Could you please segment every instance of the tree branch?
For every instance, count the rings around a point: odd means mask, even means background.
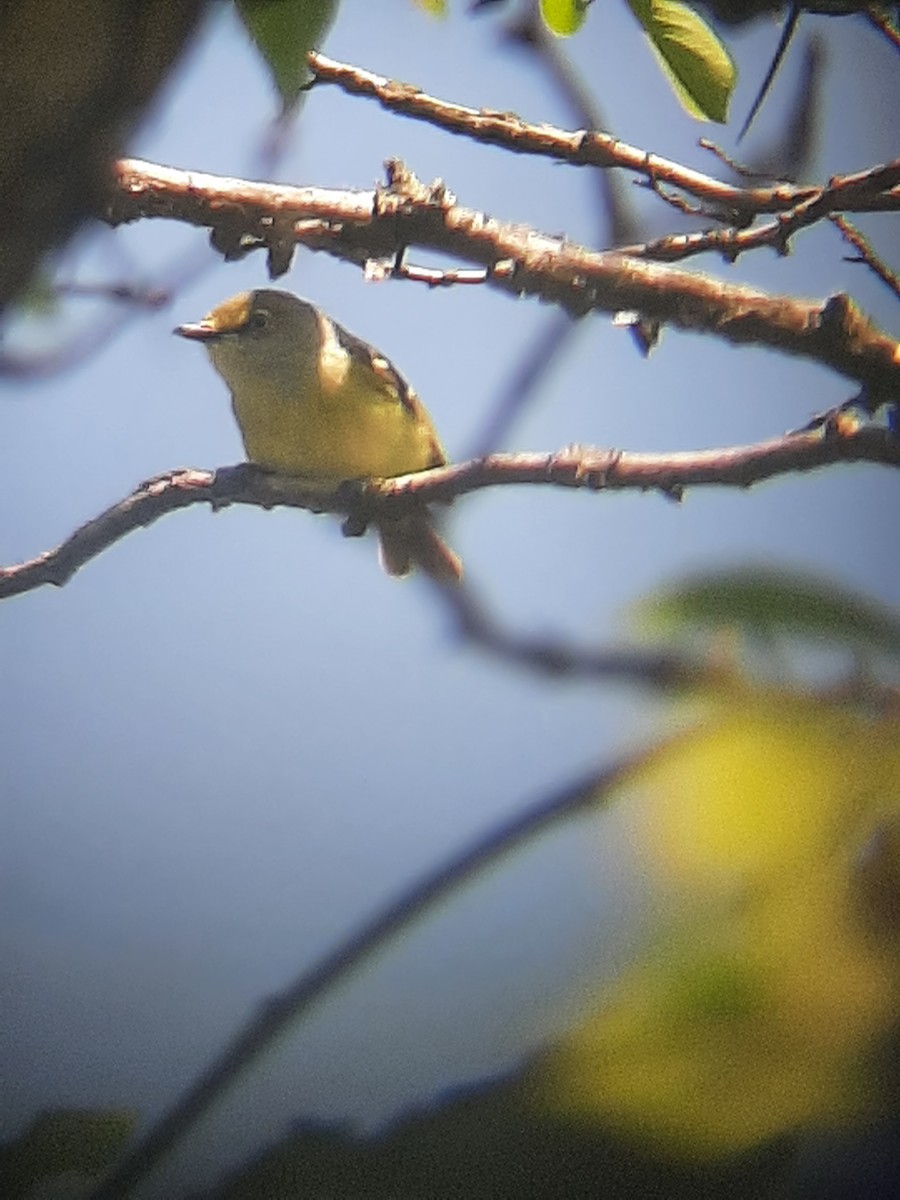
[[[900,386],[900,346],[863,316],[849,298],[839,293],[821,304],[777,295],[614,252],[595,252],[561,238],[544,235],[528,227],[504,223],[457,204],[443,183],[424,186],[398,161],[390,161],[388,186],[371,191],[287,187],[185,172],[128,159],[119,162],[105,217],[113,224],[151,216],[211,227],[216,245],[228,257],[238,257],[255,248],[267,247],[273,276],[285,273],[297,242],[363,266],[368,260],[400,254],[411,244],[431,248],[489,268],[485,284],[516,296],[534,295],[579,317],[593,310],[614,313],[627,309],[687,331],[712,334],[735,344],[760,344],[818,362],[869,387],[875,405],[894,395]]]
[[[474,645],[507,663],[547,676],[620,683],[669,693],[677,691],[697,693],[728,689],[736,681],[732,665],[723,665],[709,657],[698,657],[664,649],[649,649],[631,644],[605,646],[581,645],[556,637],[517,633],[492,617],[482,602],[466,586],[440,589],[442,602],[448,610],[462,636]]]
[[[900,209],[900,161],[831,180],[827,188],[811,185],[735,186],[626,143],[599,130],[566,131],[546,124],[529,124],[513,113],[476,109],[431,97],[414,85],[398,82],[314,52],[307,57],[316,83],[333,83],[349,94],[375,99],[387,110],[440,127],[444,130],[517,153],[546,157],[573,165],[623,168],[641,175],[651,184],[663,183],[677,188],[712,206],[731,212],[745,222],[758,214],[783,212],[828,191],[833,211],[887,211]]]
[[[0,600],[47,585],[63,586],[80,568],[134,530],[148,526],[167,514],[197,503],[208,503],[215,509],[241,503],[269,509],[280,505],[350,517],[347,529],[356,532],[375,519],[422,503],[443,502],[489,487],[527,484],[604,491],[653,489],[678,500],[688,486],[713,485],[747,487],[764,479],[841,462],[867,461],[900,468],[900,441],[889,430],[873,425],[854,428],[852,422],[824,422],[818,427],[747,446],[678,453],[640,453],[575,446],[556,453],[499,454],[392,479],[348,482],[332,487],[313,480],[268,472],[247,463],[214,471],[185,468],[153,479],[75,531],[66,541],[28,561],[0,568]]]

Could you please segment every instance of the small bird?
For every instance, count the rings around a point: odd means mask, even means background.
[[[308,301],[274,288],[240,293],[220,304],[198,323],[177,326],[175,334],[204,343],[213,364],[231,391],[232,405],[249,461],[270,470],[333,482],[368,477],[388,478],[444,465],[448,460],[429,416],[415,392],[385,356],[349,332]],[[458,583],[463,575],[460,560],[435,531],[429,511],[422,509],[378,521],[381,563],[388,574],[403,577],[418,567],[440,582]]]

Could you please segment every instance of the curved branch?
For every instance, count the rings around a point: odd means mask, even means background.
[[[168,513],[198,503],[208,503],[215,509],[241,503],[266,508],[285,506],[349,516],[354,531],[380,515],[427,502],[445,502],[488,487],[528,484],[604,491],[653,489],[679,500],[686,488],[700,485],[749,486],[764,479],[841,462],[867,461],[900,468],[900,441],[886,429],[874,426],[844,429],[826,421],[819,427],[748,446],[679,453],[640,453],[573,446],[556,453],[499,454],[392,479],[349,482],[329,487],[313,480],[268,472],[247,463],[217,470],[182,469],[147,481],[131,494],[76,530],[66,541],[32,559],[0,569],[0,600],[47,585],[62,586],[82,567],[132,531],[150,525]]]
[[[673,499],[682,499],[685,489],[697,486],[735,486],[743,488],[776,476],[805,471],[840,462],[867,461],[900,468],[900,440],[884,428],[869,426],[845,432],[818,429],[800,431],[751,445],[683,452],[645,453],[574,446],[553,454],[517,453],[495,455],[370,485],[383,497],[398,496],[416,497],[420,500],[447,502],[470,492],[494,486],[518,484],[540,484],[596,491],[656,490]]]
[[[900,209],[900,161],[831,180],[827,188],[781,183],[771,186],[736,186],[628,144],[604,132],[593,130],[566,131],[549,125],[528,123],[513,113],[467,107],[430,96],[414,85],[401,83],[314,52],[307,57],[315,83],[335,84],[347,93],[374,99],[388,110],[512,152],[545,157],[579,166],[589,165],[600,168],[619,167],[642,175],[650,184],[664,183],[745,219],[761,214],[784,212],[801,202],[828,193],[832,211],[884,211]]]
[[[515,296],[534,295],[579,317],[596,310],[611,313],[628,310],[687,331],[712,334],[735,344],[755,343],[814,360],[870,388],[876,405],[900,391],[900,345],[867,320],[842,293],[820,303],[777,295],[614,252],[597,252],[524,226],[504,223],[459,205],[443,184],[423,185],[398,161],[389,162],[389,186],[370,191],[286,187],[186,172],[132,160],[119,161],[105,218],[114,224],[144,217],[169,218],[212,228],[214,241],[227,257],[237,257],[255,248],[267,247],[273,276],[285,273],[297,242],[358,264],[401,253],[416,244],[488,267],[485,283]]]
[[[773,249],[780,255],[787,255],[791,237],[800,230],[828,219],[834,222],[843,222],[841,198],[843,182],[816,190],[788,209],[751,228],[733,227],[705,229],[701,231],[664,235],[651,241],[622,247],[620,252],[663,262],[676,262],[705,252],[716,251],[727,261],[734,262],[743,253],[765,247]],[[663,197],[670,203],[678,203],[676,195]],[[866,174],[880,173],[888,168],[880,167]],[[895,177],[894,164],[890,164],[891,178]],[[705,215],[699,211],[691,215]]]

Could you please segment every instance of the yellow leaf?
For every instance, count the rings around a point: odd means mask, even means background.
[[[640,960],[606,994],[591,999],[581,1020],[551,1049],[534,1074],[540,1108],[577,1121],[591,1120],[679,1157],[702,1158],[740,1151],[782,1134],[852,1122],[889,1106],[876,1065],[879,1047],[898,1024],[897,998],[900,978],[900,724],[896,718],[876,719],[793,695],[757,695],[715,710],[696,732],[654,759],[619,803],[660,901],[657,938]]]

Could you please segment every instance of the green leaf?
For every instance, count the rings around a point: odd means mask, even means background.
[[[589,0],[540,0],[540,9],[543,20],[551,32],[559,36],[569,36],[577,31],[584,22]]]
[[[636,611],[642,626],[666,633],[690,633],[701,630],[712,632],[728,628],[753,636],[791,635],[836,646],[843,645],[900,656],[900,618],[891,610],[839,586],[811,575],[746,567],[731,571],[693,577],[677,586],[658,593],[641,602]]]
[[[446,4],[446,0],[413,0],[414,3],[425,12],[436,17],[445,17],[447,11]]]
[[[690,735],[672,742],[649,761],[619,798],[619,827],[651,896],[643,911],[656,914],[656,935],[612,983],[581,1003],[578,1018],[542,1059],[543,1072],[535,1078],[538,1103],[555,1118],[620,1131],[629,1143],[683,1162],[736,1163],[735,1155],[811,1129],[847,1128],[867,1112],[891,1112],[895,1098],[884,1092],[878,1048],[897,1022],[898,959],[895,940],[898,878],[892,843],[900,816],[900,723],[894,714],[878,717],[770,688],[721,698],[705,708]],[[722,1174],[716,1186],[664,1187],[653,1196],[726,1196],[734,1185]],[[744,1195],[777,1195],[770,1185]],[[639,1186],[626,1195],[651,1195]]]
[[[728,107],[736,80],[736,68],[729,52],[714,32],[693,9],[678,0],[627,0],[650,40],[653,49],[684,107],[692,116],[721,123],[727,120]]]
[[[294,103],[309,76],[306,60],[307,53],[320,45],[334,20],[337,9],[337,0],[234,0],[245,27],[266,61],[277,89],[286,107]]]

